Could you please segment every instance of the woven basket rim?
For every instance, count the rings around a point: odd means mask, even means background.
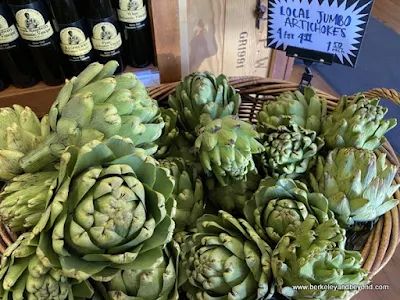
[[[389,261],[392,257],[399,243],[400,220],[399,216],[400,212],[400,203],[399,205],[380,217],[370,234],[367,242],[361,252],[363,259],[363,268],[370,273],[370,279],[379,272]],[[298,84],[286,81],[276,79],[256,77],[230,77],[230,84],[242,95],[243,101],[242,109],[238,115],[253,122],[257,108],[259,110],[263,101],[270,99],[286,91],[294,91],[298,89]],[[169,96],[173,94],[176,86],[179,82],[162,84],[147,88],[151,97],[161,102],[167,100]],[[400,94],[396,91],[391,89],[377,88],[364,93],[369,98],[382,97],[390,100],[397,104],[400,104]],[[19,237],[0,222],[0,256],[11,243]],[[395,165],[399,166],[399,160],[389,141],[376,151],[378,153],[385,153],[389,162]],[[336,105],[339,98],[316,88],[318,95],[327,99],[328,105],[328,110],[332,110]],[[397,174],[394,181],[400,185],[400,176]],[[394,195],[395,198],[400,200],[400,189]]]

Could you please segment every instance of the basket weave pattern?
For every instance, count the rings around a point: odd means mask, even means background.
[[[366,243],[362,251],[363,263],[363,268],[370,273],[370,278],[377,274],[389,261],[392,257],[399,243],[399,231],[400,225],[399,221],[400,205],[399,205],[381,217],[372,230]],[[242,95],[242,104],[240,108],[239,115],[241,119],[256,122],[256,117],[257,113],[261,108],[264,101],[272,99],[285,91],[295,91],[299,85],[285,81],[265,78],[253,77],[241,77],[239,78],[231,78],[230,83]],[[174,94],[176,83],[169,83],[149,88],[150,96],[160,102],[166,101],[169,95]],[[400,94],[394,90],[379,88],[363,93],[369,98],[374,98],[379,97],[388,99],[400,105]],[[10,231],[7,227],[0,223],[0,255],[4,252],[6,248],[16,240],[17,234]],[[389,143],[387,143],[375,151],[378,153],[385,153],[389,162],[395,165],[399,165],[399,161],[393,149]],[[331,111],[335,108],[339,99],[322,91],[317,90],[319,96],[326,98],[328,102],[328,110]],[[396,191],[394,197],[400,200],[400,191]],[[400,183],[399,173],[395,178],[396,183]]]

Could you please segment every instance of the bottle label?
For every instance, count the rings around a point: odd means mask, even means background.
[[[19,35],[15,26],[15,25],[11,24],[13,25],[9,26],[7,21],[4,17],[0,15],[0,44],[8,44],[13,42],[17,40],[19,36]],[[0,48],[1,50],[1,45]]]
[[[20,9],[16,14],[16,18],[18,26],[18,29],[20,33],[22,38],[29,41],[41,41],[50,38],[54,33],[53,29],[49,20],[46,22],[44,18],[40,12],[33,9]]]
[[[120,48],[122,45],[122,41],[121,34],[117,30],[115,26],[111,23],[105,22],[101,22],[94,26],[93,31],[93,35],[92,39],[93,45],[96,50],[103,51],[111,51]]]
[[[50,21],[46,6],[43,0],[39,0],[33,3],[22,5],[9,5],[15,14],[15,18],[17,22],[17,27],[22,39],[27,40],[30,47],[41,47],[46,46],[52,43],[50,39],[54,36],[54,31]]]
[[[145,22],[147,18],[147,10],[143,3],[143,0],[119,0],[119,9],[117,9],[119,21],[125,23],[125,29],[140,29],[145,26]]]
[[[90,59],[90,55],[88,55],[92,49],[92,45],[90,39],[86,33],[87,32],[84,24],[83,20],[70,24],[66,25],[59,24],[60,28],[62,28],[60,32],[60,44],[62,51],[65,55],[70,56],[70,61],[82,61]]]

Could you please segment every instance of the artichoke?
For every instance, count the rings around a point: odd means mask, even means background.
[[[185,138],[184,134],[180,132],[172,144],[170,148],[168,153],[168,157],[177,157],[182,158],[186,160],[194,162],[197,161],[194,149],[194,143],[191,142]]]
[[[258,128],[260,132],[269,132],[270,130],[274,131],[281,126],[288,126],[290,121],[291,121],[303,128],[314,131],[319,134],[321,130],[322,121],[325,117],[327,112],[327,102],[325,98],[320,98],[312,87],[304,87],[304,95],[300,91],[290,92],[284,92],[273,100],[268,101],[263,105],[262,110],[257,114],[258,124]]]
[[[345,250],[345,231],[341,229],[336,220],[333,218],[317,226],[315,218],[308,217],[295,232],[290,232],[283,236],[274,250],[272,258],[272,264],[273,274],[277,284],[278,291],[288,298],[295,299],[350,299],[358,290],[346,290],[339,285],[364,285],[368,283],[368,273],[360,267],[362,258],[359,252]],[[338,288],[336,290],[332,288],[328,290],[318,288],[318,285],[327,285]],[[294,285],[302,287],[301,289],[294,289]]]
[[[345,96],[342,97],[334,111],[323,121],[322,134],[325,139],[327,149],[354,147],[367,150],[375,150],[387,141],[384,134],[397,125],[397,119],[384,119],[388,109],[379,105],[379,99],[367,99],[363,94],[358,94],[353,100],[349,100],[349,98]]]
[[[232,180],[228,186],[221,185],[218,181],[213,178],[210,178],[206,181],[208,193],[207,192],[208,199],[212,201],[214,205],[223,210],[229,213],[236,215],[243,215],[243,209],[245,205],[246,201],[250,200],[254,193],[258,188],[259,184],[261,180],[261,176],[253,173],[249,173],[247,177],[247,181],[237,180]]]
[[[205,172],[209,174],[212,172],[223,186],[227,186],[230,179],[237,180],[246,180],[246,175],[250,172],[257,172],[253,158],[253,154],[259,153],[265,150],[263,146],[257,141],[259,135],[252,125],[243,121],[239,120],[237,116],[227,116],[221,119],[212,120],[209,115],[205,114],[201,118],[201,123],[203,127],[199,130],[199,135],[195,142],[195,149],[200,159],[201,164]]]
[[[264,166],[266,172],[277,178],[282,177],[296,178],[301,174],[306,173],[315,163],[317,158],[316,155],[324,145],[324,140],[317,136],[316,132],[311,130],[305,129],[292,122],[289,126],[281,126],[274,132],[263,135],[263,138],[265,150],[261,156],[261,160]]]
[[[258,189],[250,200],[245,203],[244,212],[247,221],[252,225],[260,236],[265,240],[269,240],[276,244],[286,233],[295,231],[298,227],[302,226],[302,224],[307,217],[317,220],[317,224],[325,221],[334,216],[328,209],[328,201],[322,194],[316,193],[310,193],[307,187],[304,183],[287,178],[276,180],[270,177],[268,177],[262,180]]]
[[[24,233],[5,251],[1,259],[0,272],[0,299],[36,299],[40,300],[57,299],[61,300],[68,299],[91,299],[94,293],[93,288],[88,281],[77,281],[64,276],[61,270],[47,267],[42,263],[36,254],[38,243],[38,236],[35,236],[30,233]]]
[[[13,232],[17,232],[34,227],[37,223],[46,209],[49,202],[53,196],[57,185],[58,172],[55,171],[51,172],[42,172],[34,174],[24,174],[13,178],[3,189],[3,191],[0,195],[0,218],[1,222],[9,227]]]
[[[174,227],[173,217],[176,209],[176,202],[171,196],[174,184],[168,170],[160,167],[154,159],[146,155],[144,150],[135,148],[131,140],[114,137],[105,142],[93,141],[79,148],[72,146],[62,155],[57,190],[48,207],[38,223],[33,229],[33,234],[40,234],[40,242],[38,248],[38,256],[46,267],[61,268],[66,276],[80,280],[91,278],[100,281],[109,281],[119,270],[133,268],[139,260],[145,269],[152,267],[162,255],[162,249],[172,238]]]
[[[372,151],[350,148],[334,149],[329,153],[326,159],[320,157],[317,166],[315,174],[311,174],[310,182],[314,191],[324,194],[328,200],[329,204],[329,208],[333,211],[341,226],[345,227],[353,225],[356,222],[366,222],[374,220],[396,206],[399,201],[395,199],[391,199],[392,195],[399,189],[400,185],[392,185],[392,182],[397,172],[398,166],[386,164],[386,155],[382,154],[377,157]]]
[[[23,170],[19,164],[19,160],[28,152],[37,148],[50,133],[50,127],[48,121],[48,116],[43,117],[40,122],[38,118],[34,112],[28,107],[24,108],[18,105],[14,105],[13,108],[0,108],[0,181],[5,181],[10,180],[17,175],[22,174]]]
[[[151,269],[142,269],[139,262],[135,265],[135,269],[122,270],[109,282],[104,284],[102,289],[106,299],[125,299],[148,300],[175,300],[179,299],[178,294],[178,269],[179,247],[177,243],[172,240],[163,251],[163,256],[155,267]]]
[[[181,270],[188,279],[182,286],[189,300],[202,299],[266,299],[274,293],[270,263],[270,256],[272,251],[268,244],[260,238],[253,228],[244,220],[235,218],[227,212],[220,211],[218,216],[212,215],[204,215],[197,221],[197,233],[180,232],[174,237],[181,247]]]
[[[204,113],[209,114],[213,120],[219,118],[229,115],[237,115],[241,102],[241,96],[235,91],[233,87],[229,85],[229,81],[226,76],[221,75],[216,78],[214,74],[206,72],[204,73],[194,73],[186,77],[176,88],[175,95],[171,95],[168,102],[171,108],[175,109],[178,113],[179,122],[184,129],[187,136],[191,138],[196,136],[196,128],[200,123],[200,116]]]
[[[203,184],[199,172],[194,164],[189,161],[186,161],[181,158],[171,158],[160,161],[160,165],[165,168],[170,170],[171,174],[174,177],[175,185],[171,196],[177,201],[176,213],[174,218],[175,224],[175,232],[184,230],[188,227],[190,228],[195,226],[197,219],[203,214],[204,206],[204,195]]]
[[[178,114],[175,110],[170,108],[166,109],[161,107],[161,115],[164,121],[165,125],[163,132],[160,138],[155,142],[158,146],[158,151],[153,155],[157,158],[166,158],[169,154],[171,148],[173,144],[176,140],[179,134],[179,130],[177,127]]]
[[[146,90],[133,73],[127,73],[113,77],[107,77],[90,83],[86,85],[80,83],[89,81],[84,76],[80,78],[82,74],[91,78],[99,72],[98,64],[91,64],[77,77],[67,82],[58,95],[50,110],[49,117],[50,126],[55,132],[46,139],[41,148],[31,152],[21,159],[20,164],[25,171],[32,173],[39,171],[47,164],[51,163],[58,159],[63,150],[71,145],[81,146],[95,139],[100,140],[107,139],[116,135],[131,139],[136,146],[147,149],[149,155],[157,152],[157,146],[153,143],[161,136],[164,124],[159,107],[157,102],[149,97]]]

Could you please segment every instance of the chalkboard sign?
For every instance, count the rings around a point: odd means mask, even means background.
[[[354,67],[358,56],[365,30],[373,4],[373,0],[269,0],[268,17],[268,33],[267,46],[273,48],[285,51],[288,46],[334,54],[334,62]]]

